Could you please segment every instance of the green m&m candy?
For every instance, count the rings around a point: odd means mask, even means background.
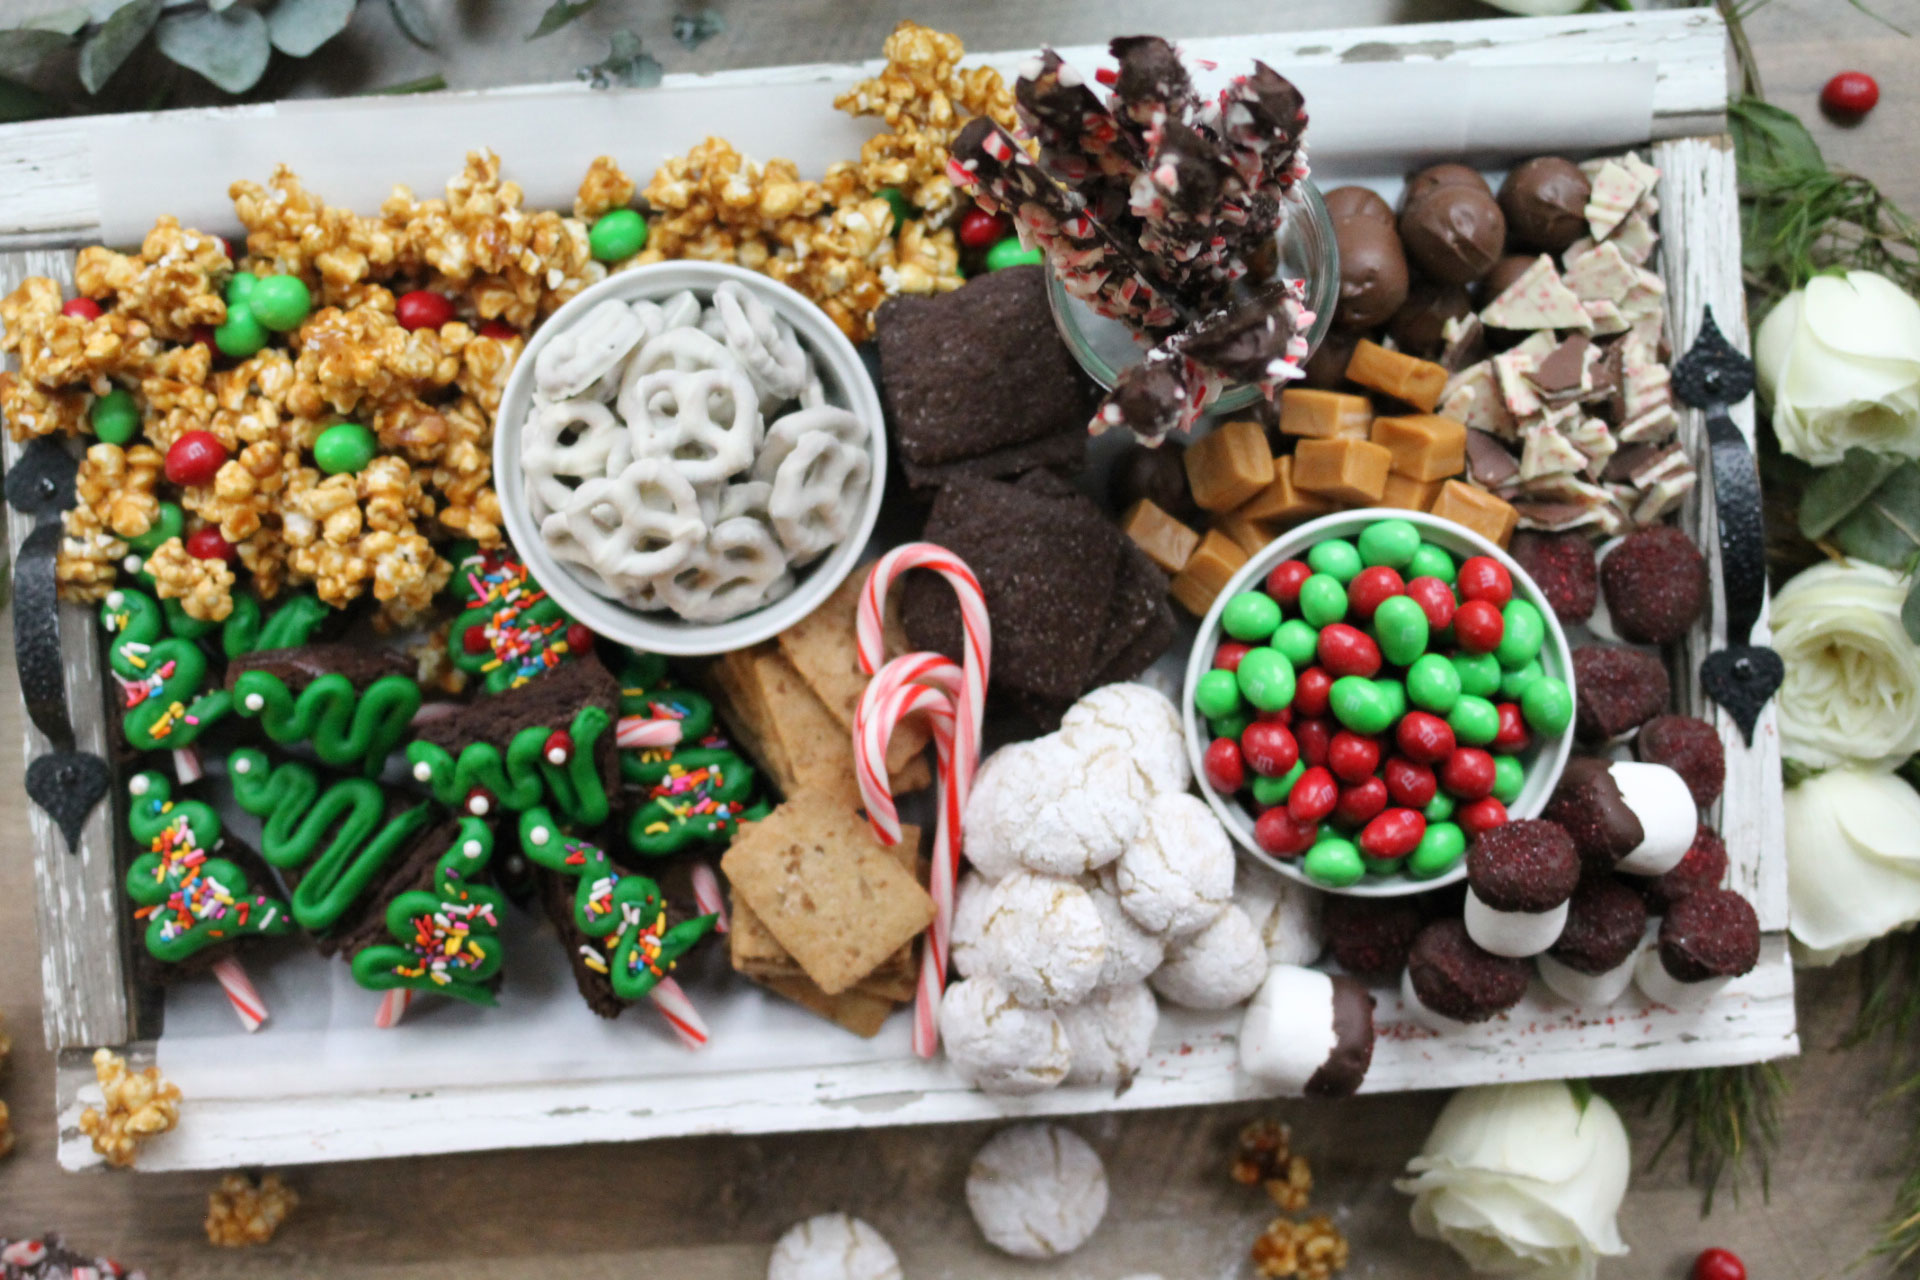
[[[130,546],[137,551],[149,553],[171,539],[182,536],[184,528],[184,513],[177,503],[163,501],[158,504],[158,514],[144,534],[127,539]]]
[[[1387,661],[1397,666],[1409,666],[1425,653],[1430,637],[1430,625],[1426,613],[1416,601],[1406,595],[1395,595],[1381,602],[1374,612],[1373,629],[1381,652]]]
[[[1451,655],[1450,660],[1459,677],[1461,690],[1465,694],[1485,698],[1493,696],[1499,688],[1501,673],[1499,662],[1492,653],[1472,654],[1462,652]]]
[[[1432,828],[1432,824],[1445,822],[1452,817],[1457,807],[1454,799],[1444,791],[1437,791],[1434,797],[1422,811],[1429,824],[1429,832]]]
[[[1284,655],[1271,648],[1258,647],[1250,650],[1241,660],[1236,673],[1239,690],[1249,703],[1261,711],[1276,711],[1289,706],[1295,691],[1295,676],[1293,668]]]
[[[1500,687],[1500,696],[1505,700],[1518,702],[1527,688],[1544,674],[1541,664],[1535,659],[1520,667],[1503,672]]]
[[[358,473],[372,461],[377,452],[377,441],[372,431],[357,423],[341,422],[327,428],[316,438],[312,454],[319,469],[330,475]]]
[[[892,214],[892,234],[897,236],[907,221],[918,216],[919,212],[905,194],[895,187],[885,187],[876,193],[888,204]]]
[[[1318,633],[1312,624],[1301,619],[1292,619],[1280,624],[1270,642],[1271,646],[1285,655],[1298,671],[1314,663],[1317,655]]]
[[[1373,683],[1378,694],[1387,704],[1391,723],[1399,720],[1408,711],[1408,699],[1404,685],[1398,680],[1383,676],[1374,679]]]
[[[1370,735],[1384,732],[1394,721],[1393,703],[1372,680],[1358,675],[1337,678],[1332,684],[1329,697],[1331,710],[1340,724],[1356,733]]]
[[[1251,790],[1256,803],[1263,808],[1271,807],[1285,802],[1297,781],[1308,766],[1304,760],[1296,760],[1295,765],[1284,774],[1276,777],[1255,774],[1252,779]]]
[[[1044,260],[1042,252],[1037,246],[1031,249],[1022,248],[1018,238],[1010,236],[997,242],[988,250],[985,260],[989,272],[1022,265],[1039,264]]]
[[[1345,588],[1341,580],[1328,573],[1316,572],[1300,584],[1299,607],[1306,622],[1317,628],[1341,621],[1346,617],[1348,602]]]
[[[243,304],[248,302],[254,288],[259,283],[259,277],[248,271],[236,271],[229,280],[225,292],[225,300],[230,305],[238,303]]]
[[[1463,693],[1446,719],[1458,743],[1469,746],[1486,746],[1499,734],[1499,720],[1498,711],[1494,704],[1483,697]]]
[[[1308,849],[1301,865],[1307,877],[1317,883],[1336,888],[1349,886],[1363,878],[1366,868],[1357,846],[1349,840],[1338,838],[1328,838],[1320,841]]]
[[[1563,732],[1573,720],[1574,700],[1570,690],[1564,682],[1554,677],[1543,675],[1526,689],[1520,700],[1522,716],[1528,727],[1538,734],[1554,735]]]
[[[1361,532],[1357,548],[1366,566],[1384,566],[1402,570],[1410,565],[1422,544],[1418,531],[1412,523],[1399,519],[1387,519],[1374,522]]]
[[[236,359],[245,359],[257,353],[266,345],[269,336],[267,330],[255,316],[248,303],[229,303],[226,320],[214,330],[215,344],[223,354]]]
[[[1425,654],[1414,661],[1407,671],[1406,686],[1410,701],[1419,708],[1443,716],[1451,710],[1461,694],[1461,677],[1453,663],[1440,654]]]
[[[1455,582],[1457,570],[1454,558],[1445,549],[1433,544],[1423,542],[1416,550],[1403,575],[1407,581],[1420,577],[1432,577],[1451,585]]]
[[[247,296],[246,304],[259,324],[272,331],[285,332],[293,329],[306,319],[311,309],[311,295],[305,283],[295,276],[280,274],[260,278]]]
[[[1360,573],[1364,566],[1360,552],[1354,544],[1346,539],[1332,538],[1317,543],[1307,553],[1307,563],[1314,572],[1331,576],[1344,586]]]
[[[1242,708],[1242,700],[1238,682],[1233,672],[1216,668],[1203,674],[1196,683],[1194,698],[1196,709],[1210,720],[1226,717],[1234,714]]]
[[[122,446],[133,439],[139,430],[140,415],[132,394],[126,388],[116,387],[94,401],[89,417],[90,424],[96,437],[103,442]]]
[[[1545,624],[1539,609],[1530,602],[1516,598],[1508,601],[1502,611],[1504,627],[1501,641],[1493,652],[1502,669],[1513,670],[1523,667],[1536,658],[1544,642]]]
[[[1281,607],[1272,597],[1261,591],[1249,591],[1236,594],[1227,601],[1221,616],[1221,628],[1229,635],[1239,640],[1254,643],[1263,642],[1272,636],[1281,623]]]
[[[1452,869],[1464,854],[1466,845],[1465,833],[1456,825],[1447,821],[1430,821],[1419,844],[1408,858],[1405,867],[1406,873],[1416,879],[1432,879]]]
[[[1517,757],[1503,754],[1494,756],[1495,776],[1492,795],[1504,804],[1511,804],[1519,795],[1525,784],[1525,770]]]
[[[1213,737],[1225,737],[1238,740],[1253,721],[1252,713],[1243,706],[1240,710],[1226,716],[1209,719],[1208,724]]]
[[[588,237],[590,254],[596,260],[603,262],[619,262],[631,257],[643,249],[648,238],[648,229],[645,220],[638,211],[628,208],[610,210],[598,218],[590,229]]]

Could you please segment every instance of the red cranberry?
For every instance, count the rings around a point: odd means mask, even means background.
[[[1747,1280],[1747,1271],[1739,1256],[1724,1248],[1708,1248],[1699,1254],[1692,1267],[1691,1280]]]
[[[1203,757],[1204,772],[1208,782],[1217,792],[1230,795],[1238,791],[1245,781],[1245,768],[1239,746],[1233,739],[1222,737],[1214,740],[1208,747]]]
[[[993,214],[977,206],[969,209],[960,219],[958,226],[958,237],[961,243],[969,248],[982,249],[989,247],[1013,233],[1012,225],[1004,214]]]
[[[482,324],[477,332],[479,336],[500,341],[511,341],[519,339],[521,335],[518,330],[500,320],[491,320]]]
[[[1416,578],[1407,584],[1404,593],[1420,605],[1428,620],[1431,631],[1437,633],[1444,630],[1452,623],[1457,605],[1452,589],[1440,579],[1429,576]]]
[[[1456,811],[1454,821],[1470,839],[1503,825],[1508,821],[1508,814],[1504,805],[1491,795],[1459,807]]]
[[[1347,587],[1350,612],[1363,621],[1371,620],[1379,605],[1391,596],[1403,594],[1405,585],[1400,574],[1390,566],[1374,566],[1362,570]]]
[[[1504,621],[1498,607],[1486,600],[1469,600],[1458,607],[1453,622],[1453,628],[1459,646],[1468,653],[1477,654],[1492,652],[1499,645],[1504,633]]]
[[[1369,776],[1365,782],[1342,788],[1334,809],[1335,818],[1350,829],[1364,826],[1387,807],[1389,798],[1384,782],[1376,777]]]
[[[1498,561],[1486,556],[1473,556],[1464,561],[1458,570],[1456,584],[1461,601],[1485,601],[1498,608],[1503,607],[1512,597],[1512,583],[1510,574]]]
[[[1330,721],[1320,718],[1305,718],[1295,723],[1292,727],[1302,758],[1311,766],[1325,765],[1334,729]]]
[[[1263,812],[1254,824],[1254,839],[1262,850],[1275,857],[1286,858],[1297,857],[1311,847],[1318,831],[1317,823],[1302,823],[1294,819],[1285,805],[1277,805]]]
[[[1312,575],[1312,569],[1305,563],[1298,560],[1288,560],[1282,562],[1270,571],[1265,583],[1265,591],[1285,608],[1297,608],[1300,586]]]
[[[1331,773],[1324,767],[1316,766],[1308,769],[1297,779],[1288,797],[1287,810],[1297,823],[1317,823],[1331,814],[1338,800],[1339,790]]]
[[[588,651],[593,644],[595,638],[592,630],[583,624],[575,622],[569,625],[564,634],[565,642],[570,652],[581,653]]]
[[[1828,115],[1849,121],[1856,120],[1868,113],[1876,106],[1879,98],[1879,88],[1874,78],[1864,72],[1848,71],[1834,76],[1823,88],[1820,98],[1821,106]]]
[[[1351,783],[1359,783],[1371,777],[1379,765],[1381,750],[1379,744],[1370,738],[1342,729],[1334,735],[1329,745],[1327,766],[1340,780]]]
[[[1426,824],[1424,816],[1410,808],[1395,808],[1384,811],[1369,822],[1361,832],[1357,841],[1363,853],[1372,858],[1386,860],[1401,858],[1411,854],[1424,836]]]
[[[1530,735],[1518,704],[1508,702],[1498,704],[1499,729],[1491,744],[1495,749],[1507,753],[1516,753],[1525,749],[1530,743]]]
[[[1412,711],[1403,716],[1396,727],[1395,736],[1400,751],[1410,761],[1420,764],[1433,764],[1445,759],[1455,750],[1455,737],[1450,725],[1439,717],[1423,711]]]
[[[184,548],[191,557],[204,560],[221,560],[230,564],[236,563],[239,559],[237,548],[222,536],[217,526],[208,525],[197,530],[187,536],[184,541]]]
[[[1299,673],[1296,679],[1295,693],[1291,706],[1303,716],[1324,716],[1330,708],[1330,694],[1333,678],[1327,671],[1318,666],[1310,666]]]
[[[227,450],[217,437],[205,430],[190,430],[177,437],[166,454],[164,469],[168,480],[177,485],[192,486],[210,484],[228,457]]]
[[[1379,671],[1382,659],[1377,643],[1363,632],[1345,623],[1332,623],[1322,629],[1318,635],[1317,653],[1320,665],[1333,677],[1355,676],[1371,677]]]
[[[99,304],[91,298],[76,297],[65,302],[61,308],[61,314],[87,321],[98,319],[103,313]]]
[[[1423,810],[1433,799],[1437,791],[1437,779],[1432,769],[1396,755],[1386,762],[1384,777],[1390,799],[1394,804]]]
[[[1452,795],[1463,800],[1477,800],[1490,794],[1497,778],[1493,757],[1484,750],[1472,747],[1462,747],[1453,751],[1441,766],[1438,776],[1440,784]]]
[[[1242,658],[1250,651],[1251,646],[1237,641],[1222,641],[1217,648],[1212,661],[1213,668],[1236,673]]]
[[[1299,757],[1298,743],[1287,727],[1276,722],[1257,721],[1244,729],[1240,740],[1241,752],[1246,764],[1261,776],[1274,777],[1282,776],[1293,767]]]
[[[442,294],[426,290],[415,290],[399,296],[396,303],[396,317],[400,325],[406,330],[437,329],[455,319],[453,303]]]
[[[488,652],[492,645],[486,633],[485,627],[479,624],[474,624],[467,627],[462,636],[462,648],[466,653],[475,654]]]

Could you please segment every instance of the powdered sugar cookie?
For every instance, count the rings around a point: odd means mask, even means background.
[[[1121,757],[1105,754],[1089,761],[1056,734],[1005,748],[992,759],[1010,753],[1007,768],[995,768],[976,783],[964,821],[969,856],[990,875],[1003,875],[1015,864],[1054,875],[1073,876],[1097,869],[1116,859],[1139,828],[1141,809],[1133,793],[1131,766]]]
[[[1115,865],[1112,881],[1124,911],[1147,932],[1175,938],[1195,932],[1213,921],[1232,898],[1236,859],[1223,827],[1201,799],[1181,792],[1158,796],[1145,807],[1141,826]]]
[[[1164,945],[1159,938],[1142,930],[1123,910],[1115,893],[1096,876],[1091,875],[1080,879],[1100,917],[1105,943],[1105,953],[1097,985],[1104,988],[1142,981],[1164,961]]]
[[[980,959],[986,972],[1023,1004],[1039,1007],[1058,1007],[1076,1003],[1091,993],[1100,975],[1105,953],[1105,934],[1099,914],[1087,892],[1073,881],[1021,871],[1008,875],[993,885],[980,935]]]
[[[1192,779],[1182,723],[1174,703],[1158,691],[1139,683],[1115,683],[1098,688],[1080,699],[1063,717],[1060,736],[1084,755],[1091,756],[1105,750],[1119,750],[1127,756],[1153,795],[1186,791]]]
[[[964,978],[974,977],[985,970],[980,948],[982,930],[988,910],[993,884],[978,873],[970,871],[963,876],[956,887],[949,934],[949,955],[954,970]]]
[[[1079,1135],[1054,1124],[1029,1124],[1002,1131],[987,1142],[973,1160],[966,1186],[968,1205],[987,1242],[1014,1256],[1037,1259],[1056,1257],[1076,1250],[1090,1238],[1104,1216],[1108,1198],[1107,1180],[1100,1158]]]
[[[1098,989],[1081,1003],[1060,1011],[1073,1055],[1066,1083],[1084,1085],[1120,1085],[1129,1081],[1145,1061],[1159,1014],[1157,1002],[1145,983],[1137,982]]]
[[[806,1220],[789,1229],[775,1244],[767,1272],[768,1280],[902,1280],[902,1270],[894,1250],[880,1233],[866,1222],[842,1213],[830,1213]]]
[[[1064,1027],[1055,1011],[1023,1007],[993,978],[981,975],[948,985],[940,1006],[940,1033],[947,1059],[958,1074],[983,1092],[1012,1095],[1033,1094],[1056,1086],[1064,1080],[1070,1064],[1070,1050]]]
[[[1203,1010],[1227,1009],[1249,998],[1261,987],[1269,968],[1265,944],[1244,911],[1230,904],[1213,922],[1200,931],[1169,944],[1166,961],[1148,980],[1155,991],[1165,998],[1184,1007]]]
[[[1237,867],[1234,901],[1247,915],[1264,942],[1270,964],[1312,965],[1324,948],[1321,920],[1322,895],[1313,889],[1250,862]]]

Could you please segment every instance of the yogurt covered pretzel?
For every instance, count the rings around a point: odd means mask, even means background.
[[[828,431],[807,433],[781,463],[774,479],[768,508],[776,534],[797,564],[812,560],[845,539],[852,529],[869,476],[870,462],[864,446],[847,444]]]
[[[691,372],[661,370],[634,381],[621,397],[622,414],[632,434],[634,456],[666,460],[692,485],[711,485],[727,480],[752,466],[761,443],[763,427],[756,394],[750,379],[738,369],[712,368]]]
[[[716,317],[724,343],[744,367],[764,399],[777,404],[797,397],[804,388],[811,370],[809,360],[790,327],[776,317],[766,305],[737,282],[727,282],[715,289],[711,314]]]
[[[597,400],[611,397],[594,393],[603,382],[649,334],[645,323],[627,303],[611,298],[590,310],[577,325],[557,335],[541,350],[535,361],[535,384],[539,395],[549,400],[562,401],[586,394]]]

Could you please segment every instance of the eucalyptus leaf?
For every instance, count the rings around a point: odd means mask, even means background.
[[[97,94],[155,26],[162,8],[162,0],[132,0],[116,9],[82,46],[78,58],[78,76],[89,94]]]
[[[631,30],[623,28],[615,31],[609,37],[610,55],[600,62],[581,68],[576,75],[596,89],[612,87],[650,88],[660,84],[664,70],[658,61],[644,51],[640,37]]]
[[[74,6],[68,8],[56,10],[27,19],[20,24],[21,28],[52,31],[64,36],[71,37],[77,35],[92,18],[85,6]]]
[[[23,76],[32,74],[46,59],[67,50],[71,42],[69,37],[52,30],[28,28],[0,29],[0,76]]]
[[[526,38],[530,41],[541,38],[565,27],[596,6],[599,0],[554,0],[545,12],[535,30]]]
[[[162,53],[175,63],[196,72],[227,93],[240,93],[254,86],[263,74],[271,57],[271,45],[266,22],[252,10],[238,6],[223,13],[203,12],[171,15],[158,25],[155,42]]]
[[[1870,497],[1831,530],[1828,539],[1845,554],[1899,571],[1907,571],[1920,557],[1920,464],[1906,462],[1893,471]]]
[[[1798,514],[1800,532],[1810,540],[1818,540],[1870,498],[1879,487],[1901,464],[1901,459],[1856,447],[1848,450],[1840,463],[1817,471],[1812,481],[1804,490]]]
[[[701,44],[727,31],[727,25],[723,16],[709,10],[702,10],[693,14],[675,14],[672,21],[672,33],[675,40],[689,50],[697,49]]]
[[[306,58],[351,23],[357,0],[278,0],[266,16],[269,38],[273,47],[293,57]]]
[[[445,90],[448,86],[443,75],[436,73],[428,76],[379,88],[362,91],[358,96],[397,96]]]
[[[60,113],[61,109],[58,102],[39,91],[10,79],[0,78],[0,124],[46,118]]]
[[[423,48],[433,48],[436,38],[422,0],[388,0],[389,10],[395,24],[410,41]]]
[[[1734,138],[1738,168],[1743,176],[1754,170],[1825,173],[1828,167],[1815,140],[1793,113],[1758,99],[1743,97],[1730,102],[1728,108],[1730,130]]]
[[[1904,602],[1901,615],[1903,624],[1909,636],[1916,644],[1920,644],[1920,579],[1917,579]]]

